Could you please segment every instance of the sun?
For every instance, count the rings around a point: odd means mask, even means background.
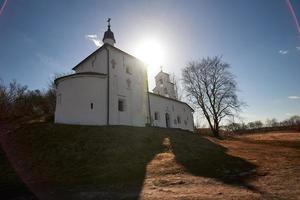
[[[164,50],[161,44],[158,40],[152,39],[146,39],[138,43],[135,53],[135,55],[145,63],[148,67],[148,69],[153,69],[151,70],[159,69],[159,67],[163,64],[164,54]]]

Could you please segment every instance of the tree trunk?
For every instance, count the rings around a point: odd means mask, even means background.
[[[218,122],[215,121],[214,127],[212,131],[214,136],[217,138],[219,138],[220,137],[219,132],[219,126]]]
[[[217,129],[213,129],[212,132],[214,136],[214,137],[219,138],[220,137],[219,132],[219,130]]]

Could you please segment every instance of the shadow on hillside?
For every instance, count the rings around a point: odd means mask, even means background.
[[[224,147],[206,138],[197,135],[197,136],[188,133],[185,135],[176,135],[169,134],[171,145],[172,152],[174,153],[176,162],[182,165],[186,170],[188,172],[196,176],[206,177],[209,178],[213,178],[226,184],[237,186],[242,186],[247,188],[253,191],[258,191],[256,188],[247,183],[248,179],[256,173],[256,165],[253,164],[239,157],[233,156],[227,153],[227,148]],[[187,143],[184,142],[186,139],[191,142]]]
[[[45,187],[40,183],[36,188],[33,184],[31,187],[40,199],[53,199],[57,200],[62,199],[139,199],[141,190],[143,189],[147,166],[152,159],[158,154],[166,151],[166,147],[162,144],[165,138],[169,138],[170,142],[170,149],[174,153],[176,162],[184,167],[186,171],[196,176],[203,177],[213,178],[226,184],[233,185],[242,185],[252,190],[256,189],[247,184],[250,171],[255,169],[256,166],[240,158],[227,154],[225,148],[205,138],[183,131],[154,128],[110,127],[87,127],[54,125],[36,125],[27,130],[25,135],[22,131],[13,137],[18,138],[13,147],[23,149],[17,153],[16,158],[22,158],[24,163],[30,163],[32,176],[31,181],[34,182],[46,182]],[[24,152],[24,149],[31,149],[30,152]],[[24,145],[31,147],[29,148],[24,148]]]

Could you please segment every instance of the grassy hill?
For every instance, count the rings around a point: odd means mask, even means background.
[[[175,171],[170,170],[169,174],[176,173],[180,170],[198,176],[213,178],[229,184],[243,183],[247,176],[237,178],[236,174],[254,169],[254,165],[242,159],[226,153],[227,149],[208,139],[190,132],[179,130],[148,127],[144,128],[121,126],[102,127],[63,125],[58,125],[50,123],[37,123],[23,126],[14,131],[6,136],[4,148],[16,171],[22,178],[24,182],[39,186],[44,185],[48,187],[65,187],[70,188],[81,185],[91,185],[103,188],[115,195],[121,190],[131,191],[131,198],[138,197],[144,181],[147,171],[147,165],[160,153],[167,152],[171,152],[175,155],[174,160],[183,167]],[[0,172],[0,180],[6,180],[9,174]],[[3,164],[0,169],[4,170],[5,166]],[[160,172],[159,168],[154,171]]]

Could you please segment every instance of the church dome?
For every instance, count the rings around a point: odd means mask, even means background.
[[[110,26],[111,28],[110,24],[110,20],[112,19],[108,18],[107,23],[108,21],[108,30],[104,33],[103,40],[102,39],[103,43],[107,43],[111,45],[115,45],[113,44],[116,43],[114,36],[114,33],[111,31]]]
[[[115,42],[116,42],[114,36],[114,34],[111,30],[109,25],[108,29],[104,34],[103,40],[101,40],[105,43],[106,38],[107,39],[111,39]]]

